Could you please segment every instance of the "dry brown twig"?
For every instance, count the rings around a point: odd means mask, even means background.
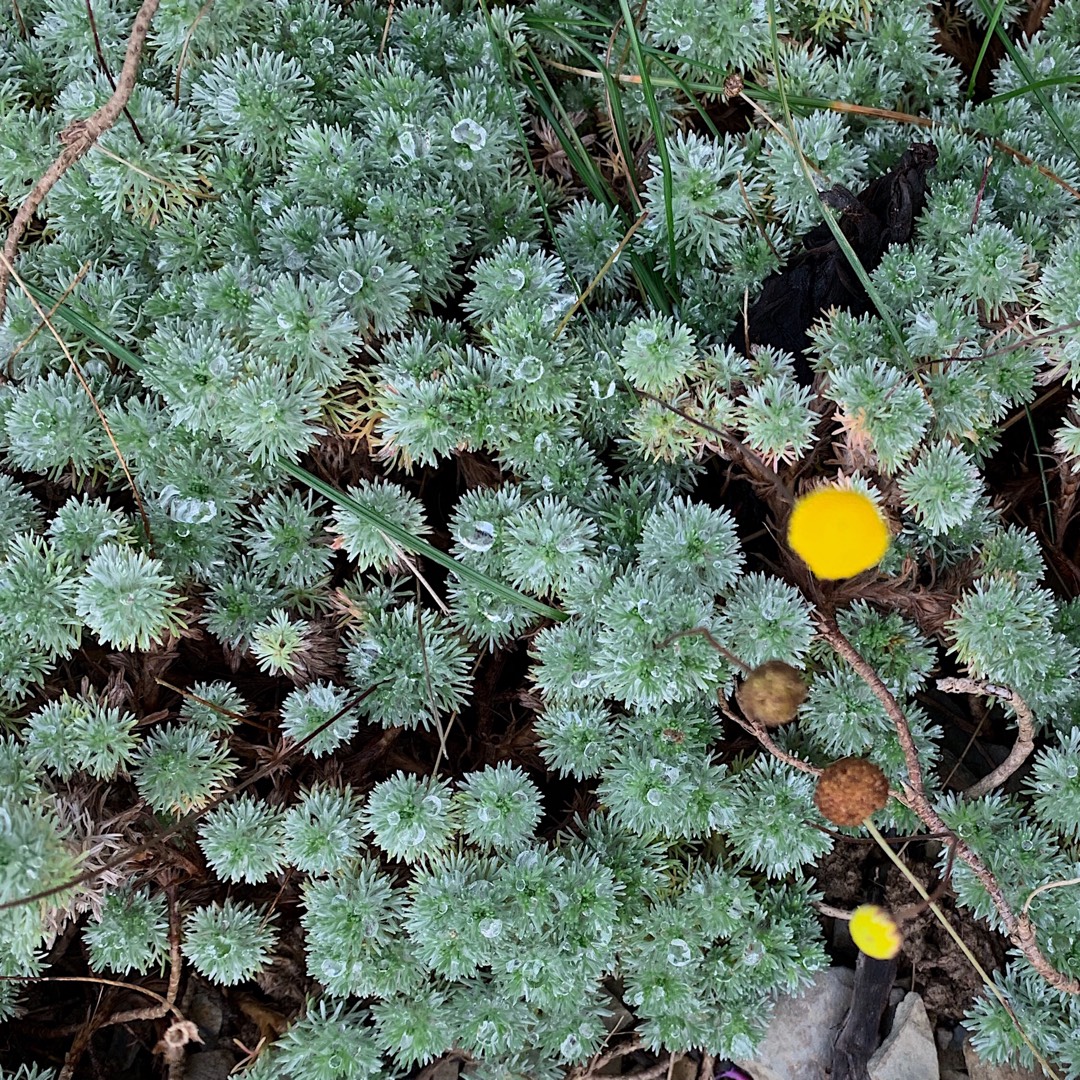
[[[623,1080],[658,1080],[659,1077],[666,1076],[670,1079],[675,1063],[686,1055],[677,1052],[676,1054],[669,1054],[668,1058],[634,1073],[625,1074]]]
[[[101,135],[110,129],[123,112],[134,89],[142,51],[152,19],[158,7],[159,0],[143,0],[132,26],[123,64],[114,92],[102,106],[87,118],[73,121],[60,134],[59,138],[64,147],[60,154],[40,178],[19,208],[10,226],[3,250],[6,261],[0,268],[0,318],[4,314],[11,268],[17,256],[20,241],[31,220],[47,195],[68,169],[85,155]]]
[[[182,1048],[191,1040],[200,1041],[197,1028],[192,1022],[186,1019],[175,1003],[180,983],[181,968],[179,920],[174,893],[170,889],[168,894],[169,916],[170,973],[166,993],[164,997],[137,985],[93,978],[82,978],[75,980],[55,980],[94,982],[116,987],[126,987],[155,999],[156,1005],[116,1012],[102,1017],[93,1015],[81,1026],[76,1038],[65,1056],[65,1062],[57,1080],[70,1080],[95,1033],[107,1027],[136,1021],[157,1020],[172,1012],[174,1019],[154,1051],[163,1052],[170,1067],[170,1078],[174,1071],[173,1060],[183,1061]],[[44,981],[53,981],[46,977]]]
[[[798,758],[785,751],[774,742],[764,726],[742,718],[721,701],[719,707],[724,716],[731,720],[753,737],[770,753],[777,758],[796,769],[816,777],[821,775],[822,769]]]
[[[967,678],[945,678],[937,681],[937,688],[944,693],[975,694],[996,697],[1011,705],[1017,716],[1018,734],[1016,742],[1006,759],[988,774],[964,791],[964,797],[971,799],[981,797],[1003,783],[1018,770],[1034,749],[1034,717],[1029,707],[1015,691],[1008,687],[984,681]]]
[[[904,786],[903,801],[927,827],[950,837],[957,857],[963,860],[986,889],[1012,942],[1051,986],[1069,994],[1080,994],[1080,980],[1070,978],[1056,969],[1039,948],[1034,926],[1026,911],[1016,914],[1006,898],[998,880],[978,854],[948,826],[935,809],[926,794],[922,768],[908,722],[899,704],[875,670],[850,643],[832,618],[823,616],[818,618],[818,630],[822,637],[860,676],[879,700],[896,729],[905,760],[909,780]]]
[[[595,1055],[586,1066],[578,1066],[572,1069],[567,1075],[567,1080],[583,1080],[588,1077],[594,1076],[607,1065],[618,1058],[633,1053],[642,1048],[643,1044],[640,1036],[635,1034],[626,1041],[602,1053]]]
[[[133,477],[108,422],[84,373],[52,321],[15,270],[5,251],[0,257],[0,319],[3,314],[2,300],[5,294],[7,277],[13,278],[26,295],[43,324],[50,332],[65,355],[77,379],[95,411],[128,482],[142,522],[146,537],[153,552],[153,536],[145,507]]]

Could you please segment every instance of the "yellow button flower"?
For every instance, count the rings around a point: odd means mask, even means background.
[[[850,577],[876,565],[886,553],[890,539],[888,527],[871,499],[859,491],[827,485],[798,499],[789,520],[787,537],[789,545],[819,579],[833,580]]]
[[[889,960],[899,953],[903,940],[900,928],[888,911],[876,905],[865,904],[856,908],[850,920],[849,929],[852,940],[861,951],[872,958],[880,960]]]

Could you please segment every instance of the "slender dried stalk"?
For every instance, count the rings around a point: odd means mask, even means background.
[[[992,771],[965,791],[965,797],[972,799],[985,795],[1012,776],[1029,757],[1034,747],[1034,716],[1025,701],[1011,688],[979,680],[964,678],[946,678],[937,681],[937,688],[946,693],[976,694],[996,697],[1010,704],[1016,713],[1018,728],[1017,740],[1006,759]]]
[[[1054,967],[1039,948],[1034,927],[1026,911],[1017,916],[1006,898],[999,882],[978,854],[949,828],[927,797],[922,768],[908,722],[899,704],[872,666],[857,652],[831,617],[819,617],[818,624],[820,634],[832,647],[863,679],[881,703],[895,727],[904,756],[908,774],[908,783],[903,785],[906,803],[929,829],[949,835],[957,856],[964,861],[986,889],[1005,927],[1008,937],[1024,954],[1032,965],[1049,984],[1066,993],[1080,994],[1080,981],[1066,976]]]

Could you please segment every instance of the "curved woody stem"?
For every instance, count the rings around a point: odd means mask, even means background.
[[[1006,898],[999,882],[980,856],[944,822],[927,797],[922,768],[908,723],[901,707],[875,670],[859,653],[845,636],[831,617],[820,616],[818,620],[819,633],[841,657],[848,662],[875,694],[895,726],[907,767],[909,782],[903,785],[905,802],[928,828],[951,836],[957,857],[964,861],[986,889],[1001,918],[1009,938],[1045,980],[1057,989],[1070,994],[1080,994],[1080,981],[1066,976],[1054,967],[1039,948],[1033,923],[1025,911],[1017,915]]]
[[[40,178],[20,206],[9,228],[3,250],[6,260],[0,268],[0,317],[5,312],[7,288],[10,280],[11,267],[15,262],[21,238],[33,216],[55,184],[59,181],[66,171],[87,153],[99,137],[111,127],[125,110],[135,86],[143,47],[160,0],[143,0],[133,22],[123,64],[116,87],[108,100],[89,117],[73,120],[59,135],[62,151]]]

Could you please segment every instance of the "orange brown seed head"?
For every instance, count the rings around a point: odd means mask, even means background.
[[[806,681],[797,669],[783,661],[769,660],[755,668],[745,677],[736,690],[736,700],[745,717],[752,722],[759,723],[768,728],[778,727],[794,719],[800,705],[805,701],[808,691]]]
[[[881,769],[867,759],[848,756],[833,763],[822,771],[814,796],[814,804],[825,818],[836,825],[853,826],[860,824],[863,820],[886,805],[889,796],[887,779]]]

